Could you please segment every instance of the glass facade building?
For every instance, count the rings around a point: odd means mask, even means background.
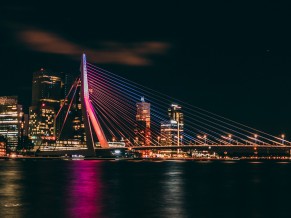
[[[7,144],[7,149],[13,151],[15,151],[18,145],[20,138],[27,133],[27,119],[22,110],[22,106],[18,104],[18,100],[17,96],[2,96],[4,97],[0,97],[0,135],[4,136],[6,138]]]
[[[29,136],[35,145],[43,145],[55,143],[56,137],[56,132],[55,115],[60,107],[60,103],[63,98],[63,87],[64,85],[62,81],[61,74],[49,71],[42,68],[42,69],[34,73],[33,72],[32,91],[32,104],[29,110]]]
[[[58,136],[57,146],[65,147],[67,146],[82,147],[86,147],[86,139],[85,130],[82,113],[81,102],[80,90],[81,86],[81,81],[77,81],[73,84],[74,90],[73,88],[73,93],[68,96],[69,97],[62,102],[62,109],[59,114],[56,121],[57,127],[57,138]]]
[[[48,106],[44,104],[39,107],[37,106],[33,107],[35,106],[30,107],[29,112],[29,129],[30,135],[29,135],[33,143],[38,146],[43,145],[51,144],[55,142],[55,124],[54,119],[55,115],[55,111],[54,107]]]
[[[42,68],[42,69],[38,71],[33,73],[32,90],[32,106],[39,106],[39,105],[44,103],[49,106],[54,106],[52,107],[58,108],[60,105],[60,101],[63,97],[62,90],[63,85],[64,85],[61,78],[62,74],[49,71]]]

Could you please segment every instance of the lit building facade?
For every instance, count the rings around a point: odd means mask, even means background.
[[[137,109],[136,120],[135,137],[134,144],[138,146],[150,146],[151,142],[151,136],[150,125],[151,121],[150,116],[150,103],[145,102],[144,97],[142,97],[140,103],[139,101],[136,105]]]
[[[0,156],[6,156],[7,152],[6,143],[7,143],[5,137],[4,136],[0,136]]]
[[[68,99],[63,102],[63,106],[62,110],[58,116],[56,121],[58,128],[57,134],[58,138],[57,144],[56,146],[66,147],[67,146],[82,147],[86,147],[86,139],[85,130],[82,113],[80,92],[81,82],[77,80],[73,85],[76,90],[75,95],[69,96],[68,95]],[[69,113],[67,113],[68,111],[69,109]],[[64,120],[66,121],[64,124]]]
[[[33,72],[32,91],[32,106],[37,106],[44,103],[49,106],[54,106],[52,107],[58,108],[60,105],[60,101],[63,97],[62,92],[63,83],[61,78],[62,74],[49,71],[42,68],[42,69],[34,73]]]
[[[182,144],[183,137],[184,123],[184,115],[183,115],[181,106],[180,106],[176,104],[172,104],[168,111],[169,120],[167,121],[162,121],[161,124],[161,135],[160,144],[164,146],[167,145],[178,145],[178,146]]]
[[[178,130],[177,126],[177,122],[175,120],[171,120],[169,121],[162,121],[161,124],[161,136],[160,140],[159,145],[164,146],[176,145],[177,141]]]
[[[61,74],[48,71],[42,68],[42,69],[38,71],[33,74],[32,89],[32,105],[29,109],[29,136],[34,144],[38,146],[43,145],[55,143],[56,136],[56,132],[55,115],[59,109],[60,105],[61,99],[63,99],[63,85]]]
[[[28,124],[27,115],[24,114],[22,110],[22,106],[18,104],[18,100],[17,96],[2,96],[4,97],[0,97],[0,135],[4,136],[6,139],[7,145],[7,149],[12,151],[16,151],[19,141],[23,136],[27,134],[28,129],[27,131]]]
[[[55,115],[55,111],[54,107],[44,105],[43,103],[40,107],[36,106],[35,107],[33,106],[29,108],[29,126],[30,138],[34,144],[38,146],[43,145],[51,144],[55,142],[55,124],[54,119]]]

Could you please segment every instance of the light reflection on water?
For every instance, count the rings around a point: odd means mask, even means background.
[[[21,197],[23,195],[22,184],[21,186],[22,180],[22,171],[18,169],[20,162],[14,161],[10,161],[6,169],[2,166],[0,166],[0,217],[18,217],[21,212],[23,204]]]
[[[72,162],[70,168],[70,179],[66,187],[67,193],[65,207],[68,212],[67,213],[68,217],[80,217],[80,213],[83,217],[100,217],[102,208],[102,195],[103,185],[101,179],[102,169],[99,164],[93,161],[89,162],[81,161],[83,162]]]
[[[250,162],[248,163],[255,164],[262,164],[264,162],[255,161]]]
[[[262,161],[248,161],[225,161],[185,161],[181,162],[169,161],[156,162],[146,161],[139,162],[129,161],[53,161],[39,160],[37,161],[1,161],[0,168],[0,218],[13,217],[74,217],[135,217],[139,218],[148,217],[289,217],[289,200],[284,200],[285,196],[291,196],[291,190],[289,186],[291,182],[290,172],[291,168],[290,162]]]
[[[161,193],[163,200],[163,204],[165,205],[159,213],[162,217],[186,217],[185,211],[183,208],[185,198],[184,197],[184,193],[185,193],[183,189],[184,185],[183,182],[183,170],[180,164],[175,163],[171,163],[166,169],[164,180],[162,183],[162,189]]]
[[[279,164],[290,164],[290,162],[276,162]]]
[[[233,164],[238,162],[235,161],[223,161],[223,163],[228,164]]]

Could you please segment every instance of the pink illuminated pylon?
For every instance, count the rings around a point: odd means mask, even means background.
[[[86,141],[88,149],[91,153],[95,155],[94,148],[94,142],[91,127],[92,124],[95,133],[99,141],[102,148],[108,148],[109,146],[106,138],[95,112],[90,100],[89,93],[88,83],[87,70],[86,55],[84,54],[82,55],[81,72],[81,95],[82,113],[84,118],[84,122],[86,134]]]

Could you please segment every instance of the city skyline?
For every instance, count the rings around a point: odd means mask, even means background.
[[[172,218],[195,217],[203,218],[234,217],[290,217],[290,212],[291,154],[291,32],[289,27],[291,19],[291,6],[289,2],[247,1],[133,1],[129,0],[77,1],[41,1],[5,0],[0,7],[0,214],[0,218],[21,217],[37,218],[68,217],[127,217],[168,217]]]
[[[81,5],[71,5],[71,12],[65,11],[65,4],[58,4],[59,8],[52,6],[43,7],[37,4],[16,5],[7,2],[1,14],[1,34],[3,38],[1,45],[1,55],[2,61],[0,66],[3,71],[2,76],[3,85],[0,89],[0,95],[18,95],[21,102],[27,109],[31,91],[30,84],[32,73],[43,67],[56,71],[70,73],[77,75],[79,70],[79,55],[84,51],[88,51],[93,62],[123,76],[139,83],[143,81],[145,85],[197,106],[276,135],[283,133],[290,136],[290,128],[291,116],[288,116],[291,106],[288,100],[290,91],[288,87],[291,69],[289,33],[285,32],[288,14],[282,9],[274,8],[266,3],[263,11],[258,3],[249,8],[234,3],[235,11],[225,9],[223,4],[219,5],[207,6],[202,3],[186,5],[165,5],[158,3],[140,8],[135,7],[131,8],[129,3],[124,3],[126,13],[119,14],[119,20],[106,16],[105,12],[96,15],[95,8],[109,8],[109,3],[92,4],[89,10],[80,10]],[[74,29],[84,27],[84,32],[74,31]],[[44,16],[53,10],[55,16]],[[172,16],[177,8],[181,8],[176,15]],[[172,83],[178,88],[174,91],[171,87]],[[151,11],[151,16],[147,16],[147,11]],[[13,19],[8,15],[15,14]],[[12,57],[11,48],[15,51]]]

